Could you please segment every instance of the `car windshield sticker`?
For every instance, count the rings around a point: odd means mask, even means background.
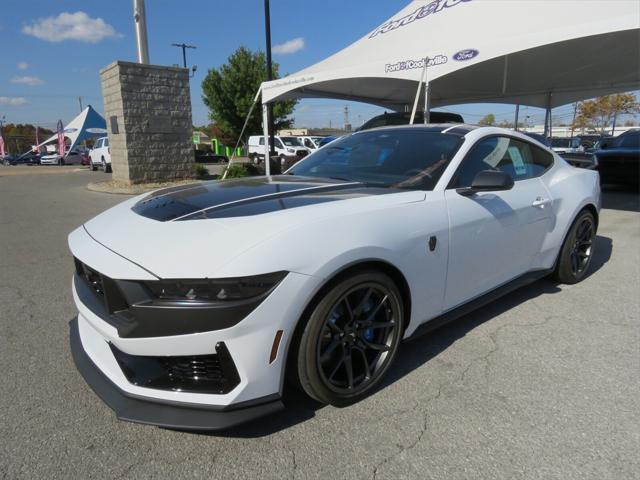
[[[507,149],[511,158],[515,171],[517,175],[526,175],[527,171],[526,167],[523,160],[521,153],[517,146],[511,146]]]

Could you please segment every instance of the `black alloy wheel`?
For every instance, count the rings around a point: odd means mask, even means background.
[[[383,378],[396,354],[402,335],[404,325],[403,308],[400,293],[391,278],[379,272],[369,271],[359,273],[340,282],[326,294],[314,310],[302,336],[298,358],[298,377],[303,388],[310,396],[322,402],[337,405],[344,405],[360,399]]]
[[[595,236],[596,236],[596,225],[594,217],[590,212],[585,210],[580,213],[571,227],[561,250],[555,274],[556,278],[563,283],[571,284],[576,283],[584,278],[593,257]]]

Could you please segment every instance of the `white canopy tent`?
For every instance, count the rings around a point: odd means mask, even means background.
[[[413,102],[426,57],[428,61],[426,76],[429,87],[429,105],[436,106],[466,103],[516,103],[548,108],[591,97],[640,88],[640,2],[636,0],[595,0],[579,2],[572,0],[541,1],[537,0],[414,0],[390,19],[353,44],[319,63],[286,77],[262,84],[262,103],[295,98],[330,98],[360,101],[400,110]]]
[[[107,133],[105,119],[89,105],[81,113],[65,126],[63,132],[65,137],[69,139],[71,143],[69,147],[68,151],[72,150],[78,143],[87,138],[99,136],[105,136]],[[35,147],[38,148],[47,144],[58,140],[58,134],[56,133]]]

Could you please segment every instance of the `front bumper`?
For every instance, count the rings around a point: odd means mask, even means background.
[[[70,321],[70,343],[73,359],[78,370],[92,389],[115,413],[119,419],[137,423],[148,424],[170,428],[197,430],[223,430],[281,410],[284,406],[277,394],[225,407],[218,407],[201,404],[180,403],[163,400],[137,397],[122,390],[104,375],[87,354],[82,346],[77,319]]]

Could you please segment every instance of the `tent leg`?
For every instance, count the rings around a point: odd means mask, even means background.
[[[518,130],[519,110],[520,106],[519,104],[516,104],[515,116],[514,123],[514,130],[517,131],[519,131]]]
[[[545,116],[545,122],[544,133],[545,137],[552,137],[552,115],[551,100],[552,96],[550,91],[548,97],[547,106]]]
[[[270,177],[270,158],[269,135],[268,110],[268,105],[263,103],[263,133],[265,141],[264,142],[265,168],[265,175]]]
[[[422,84],[424,80],[427,66],[428,59],[425,58],[425,64],[422,70],[415,97],[411,113],[409,125],[414,123],[415,116],[417,109],[419,98],[420,93],[422,88]]]
[[[429,124],[430,122],[430,91],[429,84],[430,83],[425,80],[425,90],[424,111],[424,124]]]

